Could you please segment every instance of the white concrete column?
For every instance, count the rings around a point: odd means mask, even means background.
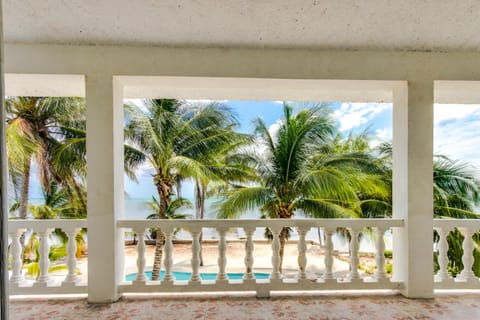
[[[123,91],[121,85],[114,80],[111,75],[86,74],[87,131],[87,184],[88,206],[88,239],[89,245],[88,268],[88,301],[94,303],[103,303],[115,301],[119,298],[117,286],[123,279],[124,241],[123,232],[116,227],[117,219],[123,218],[124,197],[123,134]]]
[[[404,282],[405,286],[403,293],[406,297],[417,298],[433,298],[433,157],[433,81],[429,80],[422,81],[410,81],[407,86],[400,86],[394,90],[393,123],[393,217],[405,219],[405,227],[393,230],[393,280]]]

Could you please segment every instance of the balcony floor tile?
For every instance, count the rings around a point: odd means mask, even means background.
[[[231,296],[207,294],[201,296],[189,295],[168,296],[164,295],[145,295],[125,296],[118,302],[107,305],[89,305],[85,298],[12,298],[10,302],[10,316],[11,320],[32,319],[97,319],[159,319],[166,320],[203,319],[207,320],[248,319],[357,319],[480,319],[480,296],[475,294],[451,295],[437,295],[435,299],[428,300],[416,299],[408,299],[398,295],[362,295],[358,294],[340,295],[327,294],[315,295],[302,293],[297,295],[283,296],[273,296],[269,299],[258,299],[253,296],[244,294]]]

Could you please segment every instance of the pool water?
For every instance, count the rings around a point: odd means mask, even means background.
[[[172,274],[176,280],[188,280],[192,277],[190,272],[172,272]],[[201,280],[215,280],[217,277],[217,273],[200,273]],[[231,280],[236,280],[243,279],[244,273],[227,273],[227,277]],[[265,273],[254,273],[255,278],[260,279],[268,279],[270,274]],[[136,273],[132,273],[125,276],[126,281],[134,281],[137,275]],[[148,271],[145,274],[149,280],[152,276],[152,271]],[[160,276],[160,280],[162,280],[165,274],[165,271],[161,271]]]

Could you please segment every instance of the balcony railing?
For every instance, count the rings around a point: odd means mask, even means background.
[[[267,296],[273,291],[402,289],[405,284],[396,277],[388,278],[384,270],[385,231],[397,228],[403,228],[404,221],[400,219],[273,219],[269,220],[117,220],[117,227],[121,231],[133,230],[138,240],[136,247],[136,278],[132,281],[123,281],[117,286],[118,293],[151,292],[198,292],[233,291],[256,291],[258,296]],[[88,285],[86,281],[81,281],[77,274],[76,243],[75,238],[80,230],[87,227],[87,220],[10,220],[9,224],[10,250],[10,294],[53,294],[87,293]],[[475,232],[480,231],[480,220],[435,219],[433,225],[439,237],[433,248],[438,257],[439,270],[434,276],[434,289],[480,289],[480,280],[472,271],[475,244],[472,238]],[[158,228],[165,236],[163,269],[165,273],[161,281],[151,281],[146,275],[146,236],[148,228]],[[215,280],[202,280],[200,276],[200,233],[208,229],[215,229],[218,235],[218,255]],[[191,237],[191,277],[187,280],[178,280],[173,276],[174,248],[174,231],[180,228],[187,230]],[[243,279],[229,279],[226,270],[228,252],[227,239],[227,231],[234,228],[241,229],[245,232],[243,262]],[[257,279],[254,272],[255,250],[254,233],[256,229],[269,227],[273,236],[270,255],[272,261],[267,279]],[[280,231],[287,227],[292,229],[298,234],[297,247],[298,266],[295,276],[286,276],[280,272]],[[312,262],[307,261],[307,231],[321,227],[325,236],[324,260],[322,266],[324,271],[313,278],[311,274],[307,276],[307,268]],[[49,255],[51,243],[51,235],[54,229],[61,229],[68,236],[66,264],[66,275],[61,277],[49,273],[50,262]],[[23,268],[21,238],[26,231],[37,234],[39,240],[38,259],[39,275],[34,279],[25,277]],[[375,244],[375,272],[371,275],[362,275],[358,273],[359,259],[359,234],[366,231],[367,227],[374,234]],[[333,234],[340,228],[347,230],[349,235],[348,254],[349,269],[348,274],[339,276],[332,269],[334,258]],[[448,248],[447,235],[456,228],[464,235],[462,263],[465,267],[454,279],[448,269]]]
[[[283,291],[375,289],[402,289],[402,283],[393,281],[387,276],[384,270],[384,252],[385,248],[384,235],[389,228],[398,228],[403,226],[403,220],[393,219],[304,219],[298,220],[272,219],[270,220],[126,220],[118,221],[118,227],[131,229],[138,235],[137,254],[137,271],[135,280],[121,284],[119,288],[119,292],[201,292],[224,291],[256,291],[258,296],[268,296],[271,291]],[[153,227],[158,228],[165,236],[164,258],[165,274],[162,281],[150,281],[145,275],[145,238],[146,230]],[[229,280],[226,273],[227,254],[226,231],[232,228],[240,228],[244,230],[246,237],[244,259],[244,275],[242,280]],[[191,276],[189,280],[176,280],[172,273],[173,255],[173,233],[176,228],[182,228],[188,231],[192,236],[191,257]],[[305,270],[307,266],[306,245],[305,235],[311,228],[322,228],[326,238],[325,255],[324,259],[325,271],[323,275],[316,279],[307,279]],[[207,228],[214,228],[218,233],[219,237],[218,246],[217,280],[201,280],[199,271],[200,267],[200,233]],[[271,271],[268,279],[256,279],[253,272],[254,254],[254,243],[252,237],[256,228],[270,228],[273,236],[271,247]],[[280,270],[280,233],[282,229],[287,227],[295,229],[298,234],[298,272],[295,278],[284,278]],[[368,226],[375,231],[375,247],[376,271],[374,276],[361,278],[358,273],[359,251],[358,234]],[[349,259],[350,271],[347,278],[337,278],[332,271],[334,250],[332,237],[337,228],[343,228],[348,230],[351,236],[349,245],[350,253]]]
[[[434,229],[437,231],[439,238],[437,245],[439,269],[435,276],[435,289],[480,289],[480,280],[474,273],[472,269],[474,262],[474,258],[473,254],[475,244],[472,237],[476,232],[480,231],[480,220],[472,219],[434,219]],[[462,271],[457,277],[453,278],[448,270],[448,263],[449,261],[447,253],[449,248],[447,238],[449,233],[455,229],[456,227],[464,237],[462,245],[463,252],[462,261],[464,267]]]
[[[40,294],[51,293],[55,294],[60,293],[68,294],[73,293],[87,293],[87,283],[81,282],[76,273],[76,268],[77,264],[76,253],[77,248],[75,238],[80,230],[87,227],[87,220],[11,220],[8,224],[9,229],[11,261],[10,294]],[[62,230],[68,236],[67,251],[67,267],[68,271],[66,276],[63,280],[59,281],[53,278],[49,273],[50,261],[49,257],[50,247],[50,234],[57,228]],[[22,246],[20,240],[22,236],[27,230],[36,233],[39,239],[39,246],[38,250],[39,258],[38,264],[39,268],[39,275],[36,279],[26,280],[22,271]]]

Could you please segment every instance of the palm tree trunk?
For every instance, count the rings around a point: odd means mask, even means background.
[[[164,233],[159,230],[157,230],[156,241],[154,257],[154,260],[152,272],[152,280],[159,280],[163,255],[163,249],[165,241]]]
[[[283,266],[283,261],[285,246],[287,240],[288,234],[288,228],[283,228],[281,231],[279,238],[280,238],[280,248],[279,252],[280,258],[280,263],[279,270],[281,274]]]
[[[26,219],[28,215],[28,211],[29,189],[29,180],[31,171],[31,167],[30,160],[25,162],[23,170],[22,178],[22,182],[20,198],[19,213],[19,218],[22,219]]]
[[[26,219],[28,215],[28,211],[29,189],[29,182],[31,170],[31,159],[25,162],[22,175],[22,179],[20,199],[19,212],[19,219]],[[22,262],[24,261],[25,249],[25,232],[20,236],[21,252]]]
[[[204,219],[205,207],[205,199],[206,195],[205,188],[198,182],[196,182],[195,189],[196,212],[196,218],[199,219]],[[200,261],[200,266],[204,266],[202,247],[203,233],[200,233],[199,237],[200,249],[199,253]]]
[[[163,249],[165,242],[165,237],[163,232],[158,228],[156,235],[155,251],[154,256],[154,261],[152,271],[152,280],[159,280],[160,276],[160,272],[162,263],[163,253]],[[168,198],[171,191],[171,186],[166,184],[158,183],[157,186],[157,190],[159,197],[159,219],[165,219],[166,217],[167,202],[169,198]]]

